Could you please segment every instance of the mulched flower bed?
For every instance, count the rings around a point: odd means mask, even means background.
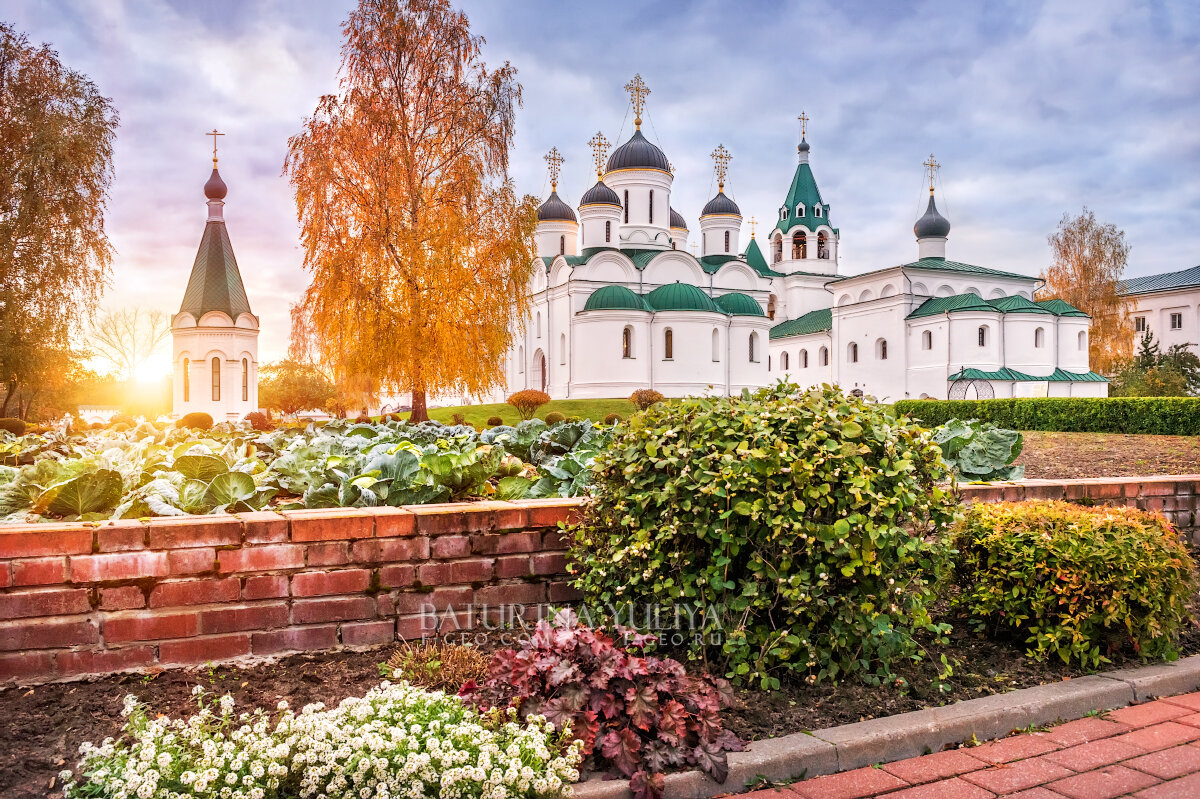
[[[190,716],[195,706],[190,691],[197,683],[218,694],[231,693],[240,708],[273,707],[284,698],[295,708],[319,701],[332,706],[347,696],[360,695],[380,681],[379,663],[388,659],[392,646],[369,651],[295,655],[276,662],[243,668],[215,667],[189,671],[167,671],[154,675],[116,675],[90,681],[0,690],[0,795],[8,799],[60,796],[56,775],[62,768],[75,766],[79,744],[87,739],[96,742],[120,732],[122,698],[131,692],[156,712],[172,716]],[[954,673],[939,690],[936,666],[931,662],[910,665],[900,674],[909,685],[875,687],[852,682],[836,686],[810,686],[799,682],[787,683],[781,691],[769,693],[738,689],[739,707],[724,712],[727,725],[744,740],[760,739],[911,711],[1069,678],[1082,672],[1054,664],[1037,664],[1022,657],[1020,647],[989,641],[969,632],[966,624],[959,620],[948,648],[941,649],[954,664]],[[1193,623],[1183,637],[1182,655],[1200,654],[1200,625]],[[1199,602],[1192,612],[1200,617]]]
[[[1068,479],[1094,477],[1127,477],[1151,475],[1200,474],[1200,437],[1082,433],[1026,432],[1024,450],[1015,463],[1026,465],[1026,478],[1051,479]]]

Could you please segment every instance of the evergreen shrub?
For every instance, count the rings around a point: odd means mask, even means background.
[[[1186,605],[1195,588],[1195,566],[1181,537],[1161,515],[1121,506],[1088,508],[1060,501],[974,504],[954,534],[956,582],[961,592],[954,602],[993,632],[1023,637],[1030,656],[1041,661],[1056,656],[1064,662],[1095,668],[1119,653],[1147,659],[1176,659],[1178,634],[1189,619]]]
[[[185,428],[207,430],[213,426],[213,419],[207,412],[191,412],[181,417],[176,423],[176,428]]]
[[[548,426],[556,424],[565,421],[566,417],[562,412],[552,411],[547,413],[544,420]]]
[[[693,618],[702,636],[688,635],[690,653],[740,681],[778,688],[781,673],[806,675],[811,683],[855,674],[872,683],[892,675],[892,665],[922,654],[915,636],[922,630],[941,637],[949,628],[930,619],[934,583],[948,563],[946,547],[934,534],[954,520],[957,506],[933,434],[885,409],[826,386],[803,391],[795,384],[781,383],[735,397],[694,397],[656,405],[614,429],[614,442],[596,457],[591,501],[574,533],[571,565],[589,608],[603,618],[606,609],[632,603],[641,615],[648,604],[670,614],[677,604],[699,606]]]
[[[904,400],[895,403],[895,413],[909,415],[930,427],[947,423],[951,419],[975,419],[1004,428],[1028,431],[1085,432],[1172,435],[1200,435],[1200,397],[1110,397],[1106,398],[1028,398],[981,400]]]
[[[26,431],[26,423],[22,420],[14,418],[0,418],[0,429],[19,437],[25,435]]]

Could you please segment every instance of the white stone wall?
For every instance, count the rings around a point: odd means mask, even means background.
[[[179,313],[173,321],[173,391],[172,414],[177,417],[192,412],[207,412],[217,421],[238,420],[258,408],[258,368],[257,355],[258,319],[249,314],[242,314],[235,322],[222,312],[208,312],[197,322],[189,313]],[[212,359],[219,362],[220,382],[219,399],[213,399]],[[246,371],[246,391],[243,395],[243,367]],[[187,360],[187,375],[183,372]]]
[[[1146,326],[1163,349],[1178,344],[1188,344],[1194,353],[1200,354],[1200,286],[1182,289],[1130,296],[1131,304],[1131,319],[1144,318]],[[1171,329],[1171,314],[1181,314],[1181,328]],[[1138,346],[1143,334],[1137,331],[1134,336],[1134,347]]]

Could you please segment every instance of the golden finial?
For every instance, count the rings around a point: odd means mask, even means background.
[[[598,178],[602,176],[606,163],[608,151],[611,144],[601,132],[598,132],[587,142],[592,149]]]
[[[936,172],[940,168],[940,164],[934,159],[934,156],[931,152],[929,159],[922,164],[928,169],[929,173],[930,186],[929,188],[931,196],[934,192],[934,180]]]
[[[717,176],[719,185],[719,191],[723,191],[724,184],[728,169],[728,165],[732,158],[731,154],[728,151],[723,145],[720,145],[710,154],[713,159],[714,163],[715,172]]]
[[[559,177],[561,166],[565,160],[556,147],[552,147],[552,149],[546,154],[545,159],[549,168],[549,174],[552,186],[552,191],[556,191],[557,182]]]
[[[217,136],[221,136],[226,134],[218,132],[215,127],[212,132],[206,132],[206,136],[213,136],[213,168],[216,169],[218,164],[217,151]]]
[[[640,129],[642,111],[644,110],[645,98],[650,92],[650,90],[638,73],[634,78],[624,86],[625,90],[630,93],[631,99],[635,112],[635,125],[637,129]]]
[[[752,234],[751,236],[753,240],[756,235],[755,228],[756,230],[756,220],[754,216],[752,216],[749,222],[751,228]]]
[[[798,115],[798,119],[802,124],[802,139],[806,137],[806,124],[809,119],[803,110],[799,116]]]

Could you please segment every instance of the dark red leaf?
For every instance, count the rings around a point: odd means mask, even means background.
[[[631,688],[626,691],[626,708],[629,713],[634,726],[646,731],[650,730],[658,710],[658,694],[651,686],[643,686],[639,688]]]
[[[609,732],[604,738],[601,750],[603,755],[619,770],[628,777],[632,777],[638,768],[640,757],[641,739],[631,730],[627,728],[621,730]]]
[[[662,796],[665,786],[665,779],[663,774],[659,773],[649,774],[645,771],[638,771],[630,781],[630,788],[634,799],[658,799]]]
[[[706,742],[703,742],[693,750],[693,762],[712,777],[717,783],[724,783],[728,775],[728,764],[725,752],[719,746]]]

